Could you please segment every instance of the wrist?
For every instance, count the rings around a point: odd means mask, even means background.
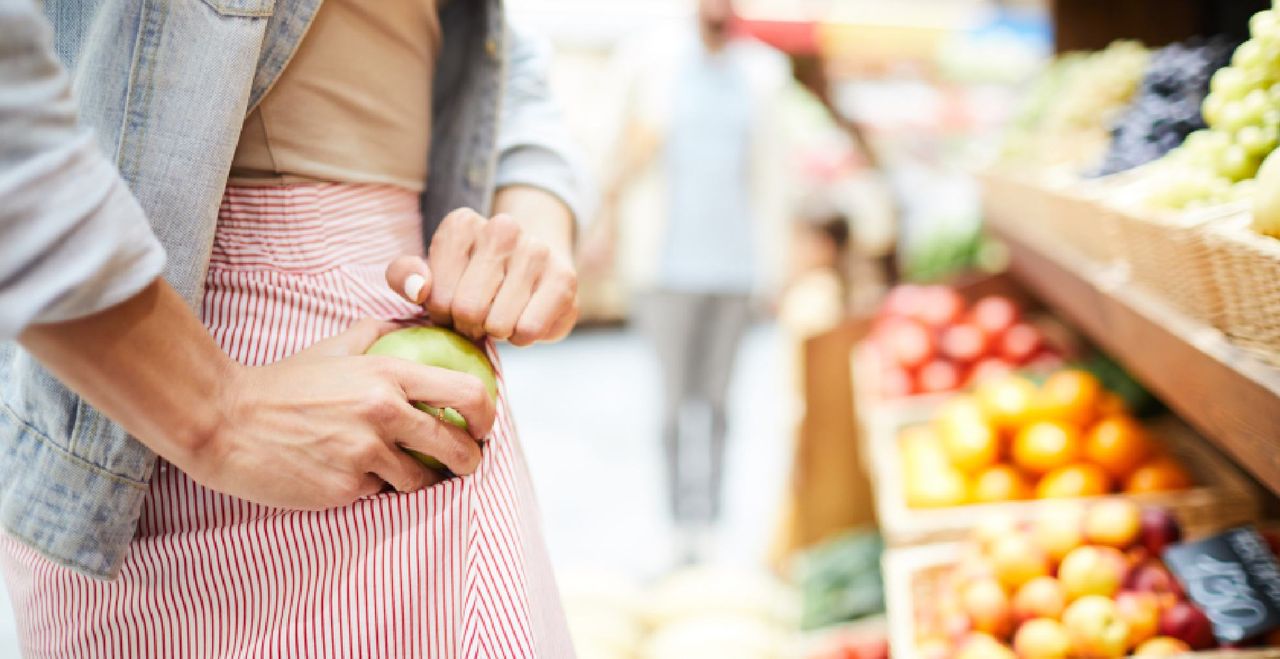
[[[227,428],[235,410],[239,405],[239,397],[244,390],[244,381],[249,375],[249,368],[227,358],[213,369],[213,386],[207,399],[188,408],[193,411],[179,434],[175,439],[176,445],[173,449],[177,455],[172,461],[182,466],[195,477],[208,476],[220,459],[221,448],[225,441]]]
[[[527,234],[542,241],[557,255],[572,262],[576,226],[572,212],[562,200],[549,192],[540,188],[524,185],[511,185],[498,190],[494,199],[494,213],[504,213],[513,217],[522,227]]]

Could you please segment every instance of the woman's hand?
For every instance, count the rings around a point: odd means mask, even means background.
[[[210,437],[179,465],[197,480],[210,487],[261,503],[288,508],[319,509],[346,504],[356,498],[378,492],[387,484],[404,493],[438,482],[441,477],[401,450],[405,447],[435,457],[457,474],[473,473],[482,458],[478,442],[494,424],[495,409],[481,382],[473,376],[392,358],[363,356],[364,351],[382,334],[396,327],[393,323],[363,321],[344,332],[280,362],[260,367],[240,367],[217,402],[223,418]],[[410,400],[458,410],[468,422],[469,433],[413,407]]]
[[[490,220],[465,207],[448,214],[437,230],[428,249],[427,261],[414,256],[402,256],[389,265],[386,273],[388,284],[412,303],[424,305],[435,325],[451,325],[460,333],[475,338],[486,336],[509,340],[513,345],[524,346],[535,342],[559,340],[569,333],[577,319],[577,277],[570,250],[571,228],[561,228],[565,239],[552,239],[526,228],[509,214],[499,213]],[[564,225],[572,226],[566,209]]]
[[[258,503],[285,508],[318,509],[346,504],[360,496],[379,491],[386,482],[402,492],[424,487],[440,478],[402,451],[403,446],[436,457],[458,474],[472,473],[481,459],[478,439],[487,435],[494,422],[494,406],[480,381],[471,376],[394,359],[362,355],[368,347],[395,324],[367,320],[288,359],[267,366],[247,367],[234,363],[218,346],[175,290],[159,279],[129,300],[93,315],[60,323],[30,326],[20,337],[21,344],[67,385],[157,453],[208,487]],[[469,423],[470,435],[411,406],[410,400],[457,409]]]

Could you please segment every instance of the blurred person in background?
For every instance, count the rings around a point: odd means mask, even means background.
[[[615,243],[626,241],[628,280],[637,293],[631,313],[656,350],[662,371],[663,431],[670,512],[677,531],[676,561],[686,562],[708,557],[720,514],[727,426],[726,395],[739,344],[752,318],[752,296],[767,293],[779,258],[776,212],[780,175],[771,169],[780,162],[771,131],[772,99],[786,80],[786,60],[767,46],[733,34],[734,10],[731,0],[698,0],[696,29],[647,35],[619,54],[620,139],[604,189],[603,208],[584,245],[584,263],[598,270],[618,253]],[[650,205],[626,207],[628,192],[647,188]],[[705,424],[688,423],[688,412],[701,408],[707,414]]]
[[[545,82],[546,49],[506,23],[499,0],[284,3],[262,0],[44,2],[0,0],[0,366],[0,556],[26,656],[443,656],[564,657],[573,653],[538,525],[526,466],[501,394],[496,405],[472,376],[361,354],[397,320],[428,316],[477,340],[506,339],[518,345],[564,337],[576,319],[571,244],[581,181]],[[467,420],[469,433],[410,406],[415,400],[457,409]],[[437,457],[461,478],[444,478],[410,458],[403,446]]]

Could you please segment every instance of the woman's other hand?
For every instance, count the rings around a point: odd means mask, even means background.
[[[567,335],[578,318],[577,277],[571,253],[570,229],[564,229],[564,239],[547,235],[554,232],[528,228],[508,213],[499,213],[490,220],[465,207],[449,214],[440,225],[431,242],[426,261],[416,256],[399,257],[387,267],[387,283],[412,303],[424,305],[434,324],[447,325],[472,338],[488,336],[523,346],[539,341],[556,341]]]

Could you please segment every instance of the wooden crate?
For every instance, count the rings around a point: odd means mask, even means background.
[[[1083,500],[1125,496],[1144,504],[1164,506],[1174,511],[1190,534],[1205,528],[1219,528],[1256,519],[1260,511],[1260,494],[1244,474],[1183,423],[1171,417],[1151,425],[1152,432],[1192,475],[1197,484],[1192,488],[1175,492],[1134,495],[1116,494],[1078,499]],[[1043,501],[1033,500],[924,509],[908,507],[905,498],[902,461],[898,433],[903,428],[928,421],[934,414],[930,412],[915,418],[903,418],[894,428],[882,423],[876,435],[870,438],[868,451],[876,477],[876,504],[882,532],[888,545],[897,547],[963,539],[983,515],[1000,514],[1028,520]]]
[[[962,549],[962,543],[941,543],[907,548],[889,549],[882,558],[891,651],[894,657],[915,657],[916,637],[916,601],[926,601],[936,589],[938,579],[942,572],[954,565]],[[1214,650],[1191,653],[1182,656],[1206,659],[1280,659],[1280,648],[1258,648],[1243,650]]]

